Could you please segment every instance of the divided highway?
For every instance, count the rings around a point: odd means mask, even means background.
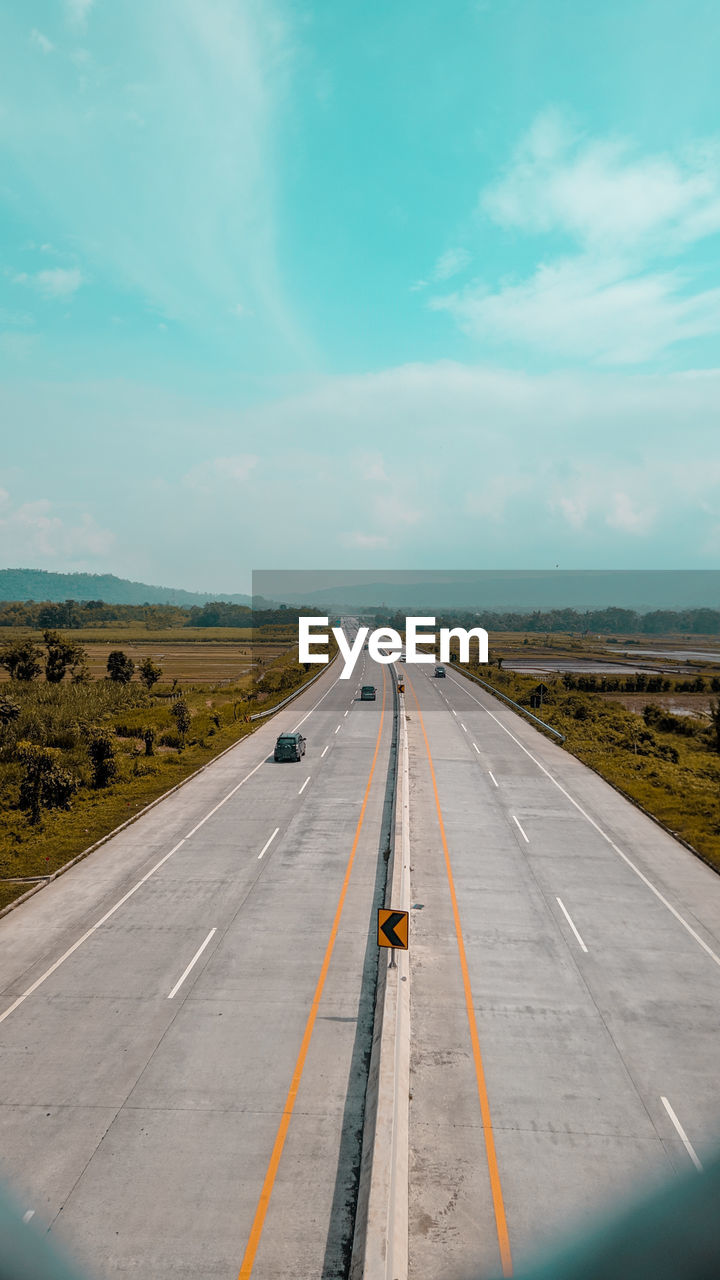
[[[95,1280],[129,1274],[149,1280],[344,1278],[351,1249],[377,966],[375,912],[382,899],[392,811],[394,697],[391,673],[363,657],[352,682],[339,681],[337,667],[220,760],[0,922],[0,1170],[27,1214],[67,1245]],[[410,1280],[469,1280],[512,1270],[569,1226],[674,1171],[697,1167],[720,1138],[716,1072],[720,1018],[720,878],[610,787],[504,705],[449,668],[446,680],[416,665],[404,668],[409,757],[411,874]],[[297,727],[307,736],[307,753],[298,764],[272,763],[276,734]],[[357,701],[365,682],[378,686],[377,702]]]
[[[411,968],[410,1269],[411,1280],[443,1280],[506,1273],[575,1224],[677,1170],[689,1169],[720,1141],[720,1101],[717,1087],[720,1017],[720,878],[588,769],[475,684],[448,668],[447,679],[434,679],[432,667],[407,667],[405,703],[409,723],[412,874]]]
[[[373,918],[383,890],[391,801],[388,784],[393,722],[392,682],[377,671],[378,701],[355,701],[364,670],[352,682],[338,681],[338,663],[294,702],[201,774],[0,922],[0,1172],[27,1214],[64,1242],[93,1278],[132,1274],[147,1280],[342,1275],[350,1249],[377,961]],[[299,763],[273,764],[272,747],[279,731],[299,727],[307,739],[307,753]]]

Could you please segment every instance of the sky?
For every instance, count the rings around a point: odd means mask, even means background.
[[[445,0],[114,0],[0,0],[0,565],[114,573],[146,582],[215,592],[248,590],[252,568],[713,568],[720,548],[720,8],[715,0]]]

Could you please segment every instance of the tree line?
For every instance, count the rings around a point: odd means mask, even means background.
[[[480,625],[493,632],[522,632],[613,635],[659,635],[663,634],[720,635],[720,609],[698,608],[674,611],[668,610],[655,610],[645,613],[617,607],[609,607],[581,612],[569,608],[525,613],[515,612],[473,612],[461,610],[436,618],[437,627]],[[375,626],[385,625],[402,630],[405,625],[405,613],[381,613],[375,610]]]
[[[127,605],[107,603],[100,600],[77,601],[69,599],[63,602],[11,601],[0,602],[0,627],[23,627],[37,630],[54,629],[76,630],[107,622],[146,623],[149,628],[158,630],[176,627],[191,627],[262,628],[295,625],[300,614],[318,616],[320,611],[312,607],[302,608],[281,606],[253,610],[248,606],[225,602],[208,602],[202,606],[183,607],[168,605]]]

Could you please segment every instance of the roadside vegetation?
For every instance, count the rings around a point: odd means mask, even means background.
[[[200,660],[190,665],[196,680],[168,679],[163,663],[146,652],[82,643],[83,631],[64,633],[49,627],[40,633],[14,629],[0,639],[0,805],[0,909],[32,886],[32,880],[52,873],[253,729],[250,715],[272,707],[319,673],[316,666],[305,668],[297,662],[295,626],[256,632],[242,678],[217,682],[201,678],[206,644],[196,644]],[[97,674],[99,648],[103,669]]]
[[[496,649],[488,666],[469,664],[464,668],[524,707],[566,736],[564,746],[686,841],[720,871],[720,675],[709,672],[688,677],[670,677],[660,674],[605,675],[581,674],[528,675],[503,670],[503,655]],[[672,714],[665,705],[669,699],[701,699],[707,708],[707,715]],[[533,706],[540,683],[544,686],[541,706]],[[638,710],[630,710],[622,701],[629,699]]]

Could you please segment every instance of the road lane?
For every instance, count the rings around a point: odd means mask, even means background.
[[[414,808],[413,898],[423,905],[413,917],[413,1065],[411,1123],[411,1277],[441,1277],[499,1268],[487,1172],[480,1177],[481,1117],[473,1099],[470,1035],[462,1004],[437,821],[433,840],[429,767],[418,720],[423,714],[447,835],[486,1078],[511,1245],[516,1263],[574,1219],[595,1212],[601,1204],[688,1163],[688,1153],[662,1099],[672,1103],[698,1156],[720,1138],[715,1071],[720,1019],[720,972],[705,947],[716,950],[720,907],[720,879],[608,786],[492,697],[454,675],[441,683],[415,669],[408,704]],[[616,852],[601,832],[626,851],[694,931],[692,935]],[[581,813],[526,752],[556,776],[581,805]],[[561,908],[564,903],[588,951],[582,952]]]
[[[372,1007],[373,909],[382,885],[392,704],[388,683],[384,727],[378,739],[383,702],[347,705],[354,689],[330,674],[216,765],[168,800],[1,922],[0,945],[12,971],[0,1010],[11,1004],[113,905],[131,877],[133,884],[183,837],[172,856],[14,1010],[0,1027],[0,1070],[4,1083],[0,1122],[4,1171],[42,1221],[59,1233],[95,1275],[237,1276],[317,982],[376,744],[377,764],[344,909],[254,1275],[321,1275],[326,1254],[334,1267],[348,1246]],[[297,794],[303,766],[263,764],[279,731],[302,720],[312,784]],[[43,937],[48,910],[42,900],[55,888],[60,922]],[[198,957],[171,1001],[167,996],[196,952]],[[179,839],[162,848],[163,828]],[[342,734],[331,732],[344,709]],[[126,856],[124,875],[111,862]],[[143,836],[154,857],[143,856]]]

